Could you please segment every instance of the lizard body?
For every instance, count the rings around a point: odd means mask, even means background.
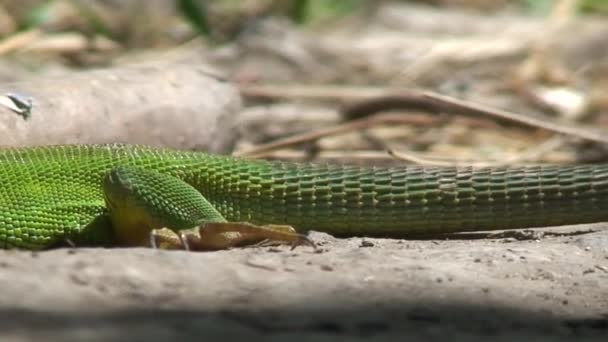
[[[146,190],[157,190],[150,199],[154,215],[158,212],[171,214],[180,211],[181,192],[177,192],[176,202],[163,202],[164,195],[173,193],[174,184],[184,183],[196,191],[183,188],[188,197],[194,191],[202,197],[185,203],[195,203],[192,208],[202,208],[203,214],[196,222],[249,222],[253,224],[277,224],[294,226],[298,231],[312,229],[340,236],[355,235],[398,237],[411,234],[427,234],[466,231],[536,227],[608,221],[608,165],[542,166],[503,168],[474,168],[402,166],[393,168],[305,164],[240,159],[197,152],[118,144],[102,145],[74,145],[0,149],[0,247],[36,249],[47,248],[66,241],[89,245],[112,245],[123,227],[116,228],[108,219],[108,199],[101,184],[110,171],[118,167],[135,168],[161,175],[159,183],[153,180],[140,187]],[[168,222],[174,230],[186,229],[188,224],[171,218]],[[145,227],[130,244],[141,244],[142,233],[168,224],[164,222],[157,227]],[[131,217],[127,211],[123,218]]]

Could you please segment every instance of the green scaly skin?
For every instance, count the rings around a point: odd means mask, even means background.
[[[285,224],[294,226],[298,231],[313,229],[340,236],[357,235],[399,237],[404,235],[549,226],[608,221],[608,165],[552,166],[491,169],[404,167],[391,168],[317,165],[245,160],[201,153],[137,146],[112,144],[108,145],[84,145],[5,149],[0,151],[0,178],[3,182],[0,192],[0,247],[45,248],[70,240],[77,244],[112,245],[112,235],[100,183],[111,168],[122,165],[137,167],[175,176],[196,188],[228,221],[243,221],[259,224]]]

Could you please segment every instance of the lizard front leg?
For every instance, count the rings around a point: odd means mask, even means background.
[[[132,167],[121,166],[113,169],[104,177],[102,186],[106,204],[117,241],[120,245],[135,246],[149,246],[167,249],[214,250],[250,245],[265,241],[287,243],[294,245],[313,245],[309,239],[295,231],[292,227],[272,225],[261,226],[240,222],[227,222],[223,215],[193,187],[181,180],[170,175]]]

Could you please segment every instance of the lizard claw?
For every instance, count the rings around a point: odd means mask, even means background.
[[[291,250],[293,250],[297,247],[300,246],[308,246],[312,247],[315,251],[317,250],[317,246],[316,245],[311,239],[304,235],[300,234],[299,233],[297,239],[292,242],[291,245]]]

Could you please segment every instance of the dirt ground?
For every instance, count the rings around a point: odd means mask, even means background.
[[[608,333],[608,224],[594,224],[490,235],[484,233],[429,240],[399,240],[360,238],[336,239],[326,234],[311,232],[311,236],[319,245],[319,249],[278,247],[259,247],[207,253],[142,249],[62,249],[42,252],[0,251],[0,341],[52,340],[124,341],[197,340],[220,338],[225,340],[257,338],[278,341],[387,339],[415,341],[430,340],[479,340],[512,341],[525,338],[541,341],[604,341]]]
[[[571,164],[608,161],[607,144],[572,133],[557,135],[544,124],[500,124],[497,116],[470,117],[442,108],[441,113],[411,105],[383,108],[378,112],[401,115],[400,121],[362,125],[266,151],[250,153],[266,143],[348,124],[347,108],[364,108],[363,104],[420,89],[487,106],[604,137],[608,121],[608,28],[605,17],[580,16],[573,8],[535,16],[506,12],[488,13],[380,0],[368,10],[321,27],[306,27],[273,16],[260,20],[236,20],[246,24],[238,38],[222,45],[199,39],[174,40],[172,52],[156,40],[168,40],[163,19],[172,17],[166,1],[144,2],[152,10],[140,11],[126,1],[97,3],[126,4],[127,9],[107,12],[117,14],[116,28],[129,24],[138,43],[119,41],[104,49],[95,45],[94,36],[81,29],[81,49],[76,49],[57,33],[79,31],[59,15],[58,25],[19,33],[13,24],[14,37],[0,41],[0,65],[0,88],[33,98],[32,116],[27,121],[5,108],[0,108],[0,146],[110,142],[146,143],[271,159],[381,165],[405,162],[387,154],[387,149],[416,157],[408,161],[418,164]],[[40,252],[0,250],[0,341],[187,341],[263,339],[273,341],[397,340],[402,341],[608,341],[608,223],[497,233],[470,233],[425,240],[403,240],[360,238],[337,239],[322,233],[310,233],[319,248],[259,247],[207,253],[142,249],[62,249]],[[27,7],[22,0],[0,4],[18,22]],[[142,25],[147,14],[155,25]],[[81,71],[102,66],[107,69]]]

